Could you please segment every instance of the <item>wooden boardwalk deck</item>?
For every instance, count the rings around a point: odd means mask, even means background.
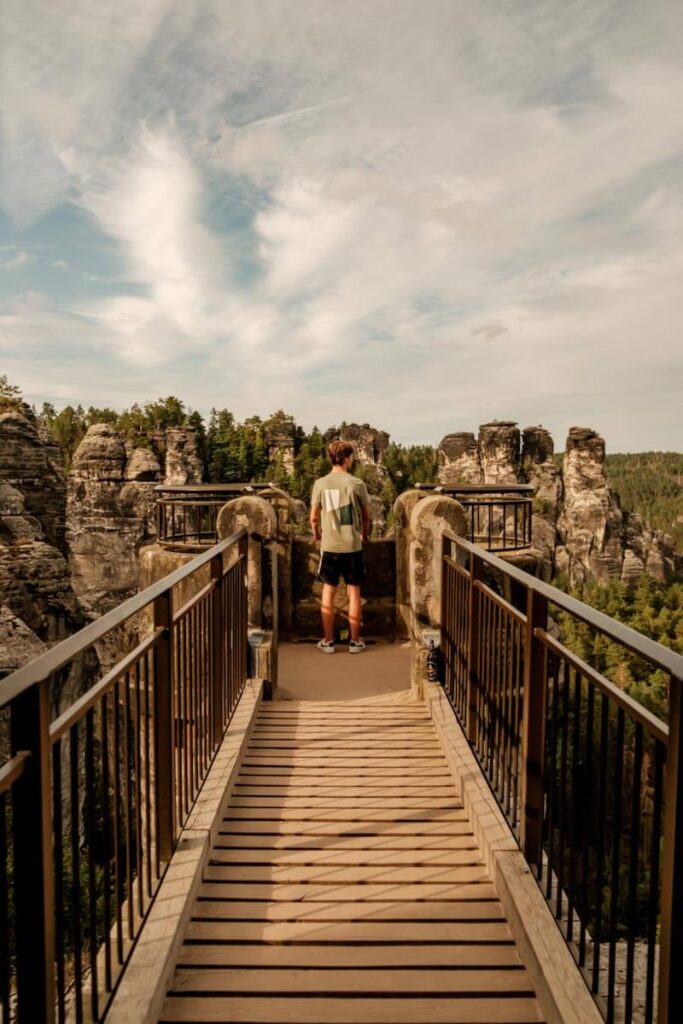
[[[427,1024],[431,1022],[521,1024],[542,1020],[529,975],[523,966],[450,775],[431,721],[422,705],[391,697],[364,703],[281,702],[262,706],[201,887],[160,1021],[314,1024]]]

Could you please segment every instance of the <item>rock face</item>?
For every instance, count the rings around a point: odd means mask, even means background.
[[[497,484],[530,484],[534,486],[532,545],[541,555],[544,575],[548,580],[557,573],[565,573],[573,585],[592,578],[603,583],[616,579],[632,584],[643,571],[662,583],[672,576],[676,567],[676,557],[671,540],[660,532],[653,530],[639,516],[621,511],[618,497],[609,486],[605,473],[605,442],[595,431],[588,428],[574,427],[569,430],[561,472],[556,466],[553,441],[548,431],[540,426],[525,428],[521,435],[516,425],[508,420],[482,425],[476,441],[473,433],[446,434],[439,447],[439,482],[445,486],[476,483]]]
[[[554,460],[554,445],[551,435],[544,427],[526,427],[522,434],[521,475],[524,481],[535,488],[533,504],[532,533],[532,545],[542,553],[544,577],[550,579],[553,575],[555,551],[557,540],[557,523],[562,495],[562,480]]]
[[[325,439],[327,444],[337,437],[354,444],[356,451],[356,459],[363,466],[383,467],[384,453],[389,443],[389,436],[386,432],[378,430],[366,423],[361,425],[357,424],[348,424],[339,429],[333,428],[326,432]]]
[[[508,421],[496,421],[492,423],[482,425],[479,429],[478,442],[484,482],[488,484],[514,484],[520,482],[520,432],[516,423]]]
[[[154,488],[159,481],[160,467],[151,449],[136,448],[128,456],[122,437],[108,424],[96,424],[90,428],[75,453],[68,480],[67,507],[67,540],[74,589],[91,615],[101,614],[137,591],[139,574],[138,553],[142,546],[153,541],[156,534]],[[173,451],[183,451],[182,447],[174,442]]]
[[[26,512],[37,519],[41,527],[46,541],[61,550],[65,551],[65,498],[66,488],[63,470],[58,461],[54,462],[55,450],[53,445],[47,446],[38,431],[35,417],[27,406],[22,406],[20,410],[11,410],[0,414],[0,479],[15,487],[23,497]]]
[[[567,438],[562,470],[563,486],[563,500],[558,522],[558,546],[556,552],[556,570],[567,574],[572,583],[593,579],[604,584],[615,578],[631,584],[644,571],[660,582],[666,581],[675,571],[675,554],[671,540],[659,531],[652,530],[640,516],[622,512],[618,496],[610,487],[605,476],[605,442],[596,432],[587,428],[572,427]]]
[[[446,435],[442,440],[438,448],[439,470],[439,483],[450,487],[459,484],[480,484],[484,482],[479,447],[474,434],[466,431]]]
[[[81,606],[72,588],[69,567],[63,553],[48,540],[39,516],[26,510],[28,503],[19,488],[3,479],[0,483],[0,678],[41,654],[50,646],[82,628],[86,622]],[[42,512],[43,504],[36,499],[46,494],[55,474],[46,454],[40,452],[41,440],[23,425],[15,420],[11,422],[12,436],[31,439],[27,449],[32,455],[31,472],[27,476],[31,489],[31,506]],[[97,658],[92,650],[76,660],[66,676],[61,675],[52,692],[55,712],[59,713],[92,683],[97,667]],[[45,466],[45,480],[41,480],[39,468]]]
[[[567,438],[562,471],[564,490],[563,506],[558,522],[558,536],[560,543],[556,552],[556,564],[559,571],[568,573],[571,582],[580,582],[589,577],[601,583],[620,578],[624,556],[624,523],[618,500],[609,487],[604,471],[605,451],[604,440],[594,431],[586,428],[572,427]]]
[[[165,477],[163,482],[169,485],[199,484],[203,481],[204,469],[197,431],[191,428],[168,428],[165,435]]]

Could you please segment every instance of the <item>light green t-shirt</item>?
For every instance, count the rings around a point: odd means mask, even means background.
[[[354,552],[362,549],[362,530],[361,507],[369,508],[369,498],[365,482],[346,472],[331,472],[326,476],[316,480],[313,488],[311,503],[313,508],[321,508],[321,550],[332,552]]]

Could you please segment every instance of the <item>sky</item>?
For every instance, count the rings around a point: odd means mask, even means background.
[[[348,421],[369,422],[403,443],[437,443],[444,434],[498,419],[548,427],[560,451],[570,425],[598,429],[611,451],[680,450],[683,362],[683,4],[676,0],[291,0],[4,0],[0,28],[0,369],[36,404],[125,407],[173,393],[199,412],[228,407],[238,419],[283,408],[307,429]]]

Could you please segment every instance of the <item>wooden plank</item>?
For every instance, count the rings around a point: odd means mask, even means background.
[[[247,756],[256,751],[275,752],[296,749],[298,756],[319,756],[323,754],[334,754],[339,751],[379,753],[388,757],[395,751],[404,751],[421,755],[430,754],[434,756],[443,754],[434,739],[421,739],[413,737],[399,738],[372,738],[368,736],[359,738],[320,739],[316,740],[312,739],[306,743],[301,743],[296,739],[250,738],[247,747]]]
[[[456,994],[465,993],[500,997],[511,994],[530,996],[533,992],[528,973],[522,968],[511,970],[470,970],[462,969],[412,970],[401,967],[399,971],[386,969],[356,970],[309,969],[305,971],[281,969],[183,969],[176,972],[169,991],[173,993],[256,993],[265,995],[290,993],[321,994],[327,997],[343,996],[351,992],[355,996],[405,993],[424,994]]]
[[[224,864],[296,865],[401,866],[453,866],[482,861],[481,854],[473,840],[467,846],[450,850],[373,850],[354,848],[343,850],[315,850],[241,849],[221,842],[220,838],[213,848],[212,857]]]
[[[273,921],[391,921],[496,921],[504,919],[500,903],[495,899],[484,901],[398,901],[369,903],[365,902],[307,902],[303,900],[283,901],[249,901],[212,899],[207,894],[220,886],[206,885],[201,890],[199,900],[195,907],[194,920]]]
[[[305,946],[263,944],[220,944],[216,945],[186,944],[182,947],[179,963],[185,966],[234,967],[238,966],[319,968],[388,967],[395,970],[398,959],[403,967],[447,967],[451,968],[486,967],[518,968],[522,966],[514,945],[464,945],[452,944],[430,945],[391,944],[379,945],[311,945]]]
[[[361,754],[341,756],[337,754],[304,756],[298,754],[260,753],[245,753],[241,765],[243,771],[248,768],[270,766],[309,770],[341,768],[347,771],[380,769],[402,769],[408,771],[423,768],[444,770],[447,765],[442,754],[403,756],[394,753],[390,757],[378,755],[372,756]]]
[[[309,884],[355,884],[369,882],[380,884],[395,884],[454,883],[477,880],[488,876],[488,870],[481,860],[481,855],[477,850],[475,863],[450,867],[443,866],[425,867],[390,867],[367,866],[351,867],[343,866],[251,865],[223,864],[222,855],[225,851],[212,850],[210,866],[225,866],[226,881],[243,882],[270,882],[278,884],[304,883]]]
[[[427,819],[419,821],[388,820],[378,821],[376,819],[363,821],[343,819],[336,821],[321,820],[317,821],[270,819],[255,819],[248,817],[238,817],[224,818],[221,830],[221,834],[241,833],[310,836],[343,836],[347,837],[360,836],[442,836],[471,834],[471,827],[464,813],[462,817],[446,821],[435,821]]]
[[[334,821],[354,823],[358,824],[366,821],[381,822],[417,822],[434,823],[434,810],[429,808],[410,807],[400,808],[371,807],[364,808],[337,809],[333,807],[313,808],[286,808],[229,807],[224,817],[224,821],[243,820],[270,820],[279,822],[296,821],[311,823],[315,821]],[[466,812],[461,808],[441,810],[438,815],[439,823],[466,820]]]
[[[474,880],[465,880],[460,883],[422,883],[406,884],[371,882],[318,885],[307,883],[237,882],[227,877],[228,867],[208,865],[205,872],[205,884],[215,885],[217,894],[226,899],[244,900],[287,901],[301,900],[309,903],[322,902],[382,902],[390,899],[394,901],[442,901],[489,898],[495,895],[489,876]]]
[[[412,781],[402,783],[398,780],[384,779],[362,782],[350,785],[348,779],[337,782],[327,783],[321,779],[316,782],[290,780],[269,776],[265,785],[262,780],[246,781],[239,777],[233,788],[233,797],[281,797],[285,796],[300,797],[310,796],[319,797],[372,797],[376,796],[391,797],[418,796],[442,797],[455,793],[453,784],[439,779],[435,782],[429,779],[415,785]]]
[[[489,998],[464,997],[458,998],[439,997],[403,998],[352,996],[343,999],[290,996],[244,998],[240,996],[199,997],[191,998],[169,996],[163,1006],[159,1023],[183,1021],[220,1022],[230,1021],[234,1024],[281,1024],[286,1021],[301,1024],[364,1024],[411,1024],[428,1021],[432,1024],[527,1024],[541,1020],[536,1000],[524,997],[501,997],[494,994]]]
[[[388,854],[394,851],[413,851],[419,857],[424,850],[442,851],[464,849],[479,849],[468,825],[464,823],[462,833],[439,835],[374,835],[370,834],[357,836],[329,835],[310,836],[295,834],[253,834],[235,833],[228,835],[222,832],[217,834],[220,845],[234,849],[256,850],[265,849],[292,851],[345,851],[385,850]]]
[[[247,808],[260,809],[310,809],[318,811],[327,808],[341,810],[357,810],[362,811],[373,808],[396,809],[418,809],[449,810],[463,808],[453,790],[448,796],[429,796],[410,794],[399,796],[378,795],[344,796],[336,794],[325,794],[300,796],[287,794],[269,795],[233,795],[229,805],[231,809]]]
[[[341,787],[360,789],[385,787],[398,790],[413,789],[434,789],[438,791],[445,788],[454,789],[454,784],[446,772],[416,775],[396,775],[393,771],[389,770],[359,777],[354,773],[342,774],[327,774],[322,777],[317,773],[293,772],[286,774],[269,773],[265,768],[250,773],[242,772],[236,778],[235,789],[241,791],[242,787],[260,787],[267,788],[279,787],[321,789],[330,789]]]
[[[313,781],[318,780],[323,784],[352,779],[357,779],[362,782],[369,781],[394,780],[428,784],[431,779],[451,780],[446,767],[437,763],[429,766],[414,767],[410,765],[368,768],[344,765],[336,767],[278,766],[243,765],[238,778],[253,781],[265,778],[277,778],[281,780]]]
[[[512,942],[511,932],[505,921],[489,923],[471,922],[376,922],[366,921],[323,923],[289,922],[285,923],[214,921],[192,920],[188,924],[187,939],[191,941],[276,942],[314,943],[333,942],[354,942],[358,943],[377,942],[446,942],[453,943]]]

